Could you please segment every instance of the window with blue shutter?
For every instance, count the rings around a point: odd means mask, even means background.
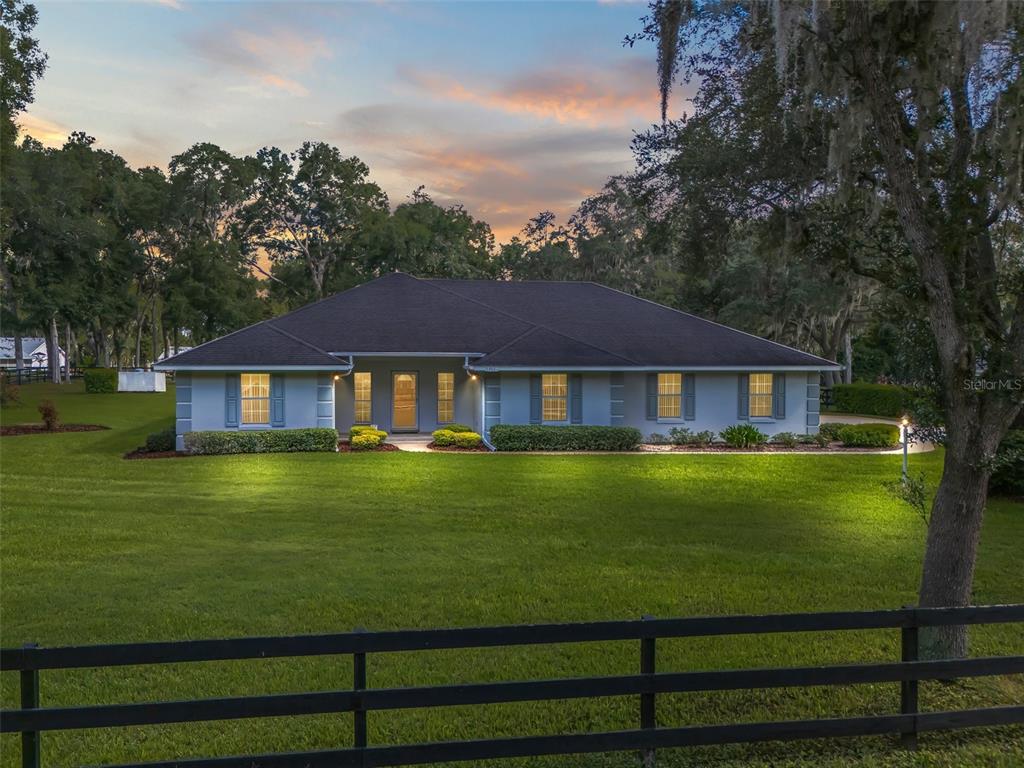
[[[786,397],[786,373],[777,373],[773,375],[773,405],[772,414],[774,419],[781,420],[786,418],[786,409],[785,405]]]
[[[230,373],[225,376],[225,427],[238,427],[239,423],[239,397],[240,375]]]
[[[737,418],[741,420],[749,420],[749,374],[742,373],[738,377],[738,405]]]
[[[270,378],[270,425],[273,427],[285,427],[285,378],[283,374],[272,374]]]
[[[658,377],[656,373],[648,373],[646,379],[646,420],[657,420],[658,416]]]
[[[695,420],[695,374],[685,374],[683,383],[684,397],[684,420]]]
[[[542,406],[541,384],[542,380],[541,374],[532,374],[530,377],[530,424],[537,424],[541,423]]]
[[[574,374],[570,377],[569,384],[570,406],[570,422],[573,424],[582,424],[583,420],[582,403],[582,374]]]

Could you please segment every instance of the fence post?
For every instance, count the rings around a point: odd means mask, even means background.
[[[40,707],[39,680],[39,670],[21,670],[20,675],[20,696],[22,709],[35,709]],[[21,743],[22,759],[22,768],[40,768],[40,733],[27,731],[22,733]],[[37,644],[25,644],[23,648],[37,648]]]
[[[914,716],[909,730],[901,732],[901,746],[912,751],[917,748],[917,724],[919,684],[919,680],[906,680],[901,683],[901,714]],[[906,606],[911,612],[911,624],[901,629],[902,662],[917,662],[919,646],[917,612],[913,606]]]
[[[357,692],[356,704],[353,712],[354,718],[354,747],[358,749],[367,747],[367,726],[366,711],[363,707],[362,698]],[[364,651],[353,653],[353,690],[358,692],[367,689],[367,678],[366,655]],[[360,633],[367,631],[363,628],[357,627],[354,632]]]
[[[640,654],[640,674],[651,675],[656,673],[656,652],[655,637],[641,637]],[[640,729],[653,729],[657,728],[655,701],[655,693],[641,693],[640,700]],[[655,768],[655,751],[652,747],[642,751],[641,755],[643,768]],[[654,618],[649,615],[644,615],[641,620],[646,621]]]

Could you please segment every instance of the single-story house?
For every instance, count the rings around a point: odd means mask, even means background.
[[[15,337],[0,337],[0,368],[9,369],[47,368],[48,364],[48,355],[46,341],[43,337],[27,337],[22,337],[22,359],[19,365],[15,355]],[[60,365],[62,369],[66,364],[66,355],[63,349],[58,346]]]
[[[283,315],[218,338],[156,364],[154,369],[176,371],[178,449],[189,431],[332,427],[345,434],[352,425],[373,424],[391,433],[430,432],[453,422],[468,424],[484,435],[495,424],[622,425],[637,427],[646,435],[680,426],[717,432],[740,421],[757,424],[765,433],[815,433],[819,423],[819,375],[840,368],[834,362],[590,282],[422,279],[395,272]]]

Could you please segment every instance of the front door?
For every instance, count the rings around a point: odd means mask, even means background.
[[[418,431],[417,400],[417,374],[408,372],[393,374],[392,395],[393,406],[392,421],[392,432],[413,432]]]

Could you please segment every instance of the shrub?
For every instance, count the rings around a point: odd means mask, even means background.
[[[669,434],[671,441],[674,445],[710,445],[715,440],[715,432],[706,430],[694,433],[689,428],[683,427],[674,427],[670,429]]]
[[[435,444],[440,447],[449,447],[455,444],[456,433],[446,428],[436,430],[432,433],[432,437]]]
[[[1014,495],[1024,495],[1024,430],[1011,430],[1001,443],[997,453],[995,468],[990,480],[989,487],[991,492],[996,493]]]
[[[672,444],[673,440],[664,434],[660,433],[652,433],[647,438],[646,443],[653,445],[659,445]]]
[[[798,443],[805,445],[816,445],[822,448],[828,447],[831,441],[828,437],[819,431],[819,433],[810,435],[802,435],[798,437]]]
[[[43,400],[38,404],[37,409],[41,416],[44,426],[47,431],[53,431],[59,426],[59,417],[57,408],[51,400]]]
[[[20,387],[12,381],[10,375],[6,372],[0,370],[0,405],[5,406],[20,403]]]
[[[473,432],[473,428],[463,424],[455,423],[443,425],[442,429],[455,433]]]
[[[755,426],[751,424],[736,424],[725,428],[721,434],[722,439],[731,447],[740,448],[745,448],[763,444],[767,441],[767,435],[762,432]]]
[[[118,371],[114,368],[86,368],[83,372],[86,393],[94,394],[103,393],[112,393],[117,392],[118,384]]]
[[[843,425],[839,431],[839,438],[843,445],[849,447],[890,448],[899,444],[900,430],[898,426],[879,423],[857,424]]]
[[[482,437],[477,433],[471,431],[455,433],[455,444],[457,448],[470,449],[479,447],[482,441]]]
[[[378,447],[382,444],[382,439],[374,432],[361,432],[350,437],[350,446],[353,451],[371,450]]]
[[[829,442],[835,442],[840,440],[839,433],[844,424],[836,422],[824,422],[819,427],[819,435]]]
[[[350,437],[360,434],[366,433],[370,433],[379,431],[375,425],[354,425],[350,427],[349,432]]]
[[[776,434],[771,438],[771,442],[781,445],[788,448],[795,448],[801,440],[794,432],[782,432]]]
[[[145,449],[148,452],[163,452],[175,450],[176,440],[176,428],[172,426],[146,436]]]
[[[499,424],[490,429],[491,442],[498,451],[628,451],[636,449],[643,437],[639,429],[630,427],[596,426],[560,426]]]
[[[906,388],[894,385],[861,382],[859,383],[835,385],[832,390],[832,403],[836,410],[841,412],[890,417],[899,417],[903,415],[910,404],[911,394]]]
[[[214,455],[244,453],[287,452],[322,452],[337,450],[338,432],[332,428],[303,428],[299,429],[220,431],[207,431],[187,433],[184,438],[185,450],[194,454]]]

